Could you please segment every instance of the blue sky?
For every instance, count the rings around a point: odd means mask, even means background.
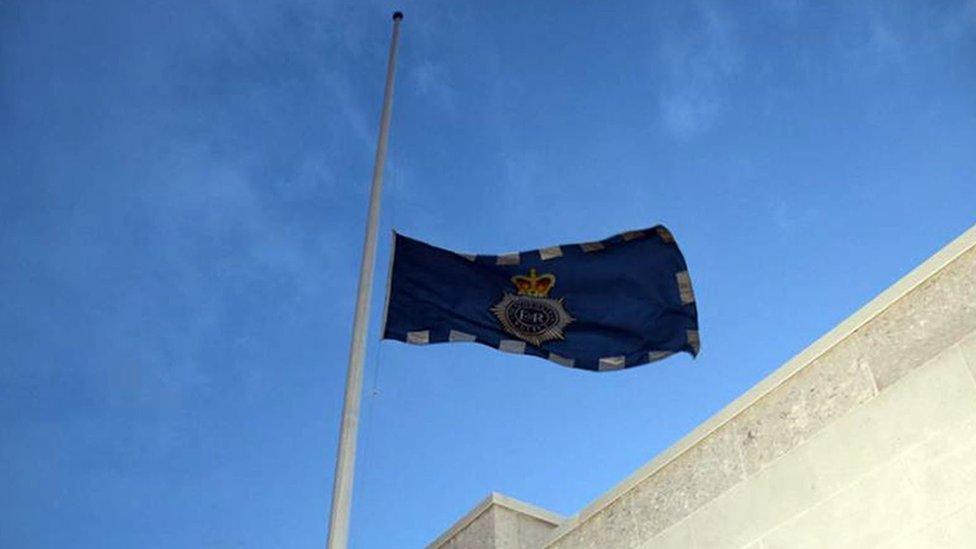
[[[353,548],[422,547],[492,489],[570,515],[703,421],[976,221],[976,3],[766,1],[740,4],[712,2],[356,2],[47,2],[39,0],[0,3],[0,487],[0,547],[320,547],[324,542],[350,326],[392,10],[406,12],[381,227],[462,251],[498,253],[597,238],[662,222],[672,229],[688,260],[700,307],[702,352],[607,376],[575,371],[473,345],[410,346],[377,340],[381,298],[374,301],[353,516]],[[375,295],[382,296],[389,242],[382,239]]]

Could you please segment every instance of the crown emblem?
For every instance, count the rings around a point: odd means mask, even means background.
[[[522,275],[516,275],[510,279],[516,287],[519,295],[523,295],[537,297],[547,297],[549,292],[555,284],[555,276],[551,274],[536,275],[536,269],[530,269],[530,273],[528,276]]]
[[[529,275],[515,275],[511,279],[518,295],[506,292],[501,300],[490,309],[506,332],[534,345],[538,346],[547,341],[564,339],[563,329],[574,320],[565,310],[562,298],[555,299],[548,296],[555,284],[556,277],[550,273],[539,275],[535,269],[530,269]]]

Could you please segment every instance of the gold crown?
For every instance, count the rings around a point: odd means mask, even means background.
[[[511,278],[512,283],[516,286],[519,295],[523,295],[537,297],[547,297],[549,292],[555,284],[555,276],[551,274],[536,275],[536,269],[530,269],[529,276],[521,275],[516,275]]]

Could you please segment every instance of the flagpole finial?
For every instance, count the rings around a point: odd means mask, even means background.
[[[402,20],[403,18],[403,13],[399,11],[395,11],[393,15],[393,20]]]

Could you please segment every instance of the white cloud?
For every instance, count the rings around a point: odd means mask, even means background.
[[[806,0],[767,0],[766,4],[771,12],[787,23],[794,24],[800,21],[801,13],[806,6]]]
[[[666,126],[674,136],[683,140],[691,138],[711,128],[720,115],[722,108],[721,99],[715,94],[707,93],[699,89],[688,89],[681,93],[663,94],[660,100],[661,115]]]
[[[711,129],[720,119],[727,106],[727,94],[725,90],[732,76],[738,69],[740,62],[740,48],[733,36],[733,22],[716,7],[705,3],[699,3],[694,6],[691,25],[682,25],[680,31],[665,38],[662,48],[664,71],[664,81],[659,99],[660,113],[665,127],[674,137],[684,140],[692,138]]]
[[[441,65],[432,63],[430,60],[426,60],[410,71],[415,88],[420,95],[429,99],[448,111],[453,111],[456,103],[456,91],[448,77],[446,68]]]

